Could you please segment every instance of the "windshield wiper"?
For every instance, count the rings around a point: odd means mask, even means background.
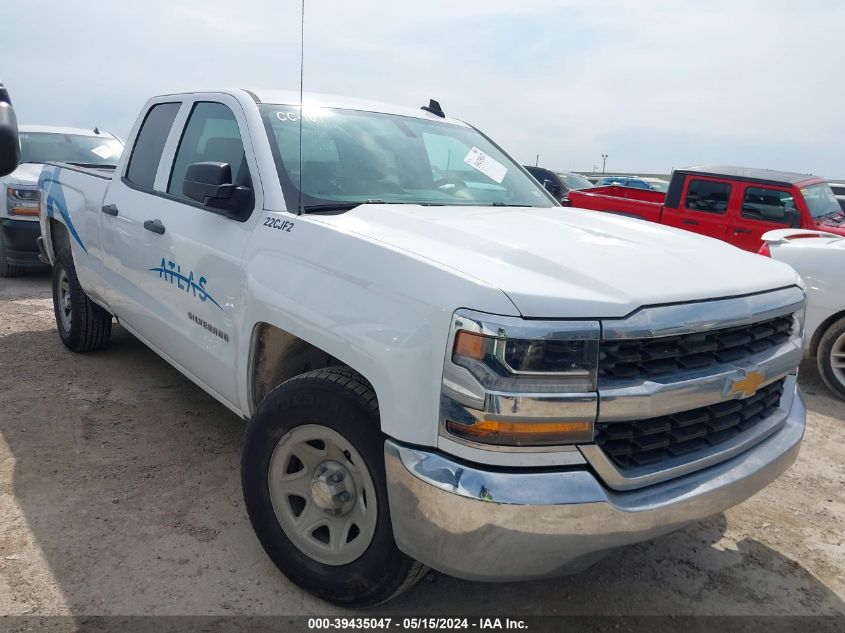
[[[303,206],[303,211],[309,213],[344,211],[350,210],[365,204],[389,204],[389,202],[378,199],[370,199],[365,201],[349,202],[342,202],[322,204],[306,205]]]
[[[493,202],[490,206],[499,207],[530,207],[533,205],[525,204],[511,204],[503,202],[497,202]],[[482,204],[478,206],[483,206]]]
[[[844,218],[841,216],[845,215],[845,211],[840,209],[835,210],[817,217],[816,220],[819,221],[827,219],[833,220],[835,219],[839,219],[841,224],[841,222]]]

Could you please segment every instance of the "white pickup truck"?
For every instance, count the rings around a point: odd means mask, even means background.
[[[114,319],[247,423],[241,479],[248,513],[261,543],[275,564],[293,581],[325,599],[352,606],[383,602],[411,585],[430,567],[466,579],[494,581],[536,578],[576,572],[618,546],[655,537],[733,506],[771,482],[795,460],[804,431],[805,409],[795,381],[802,345],[804,289],[790,267],[701,236],[631,219],[561,207],[520,165],[474,127],[445,115],[435,101],[420,110],[327,96],[307,96],[300,115],[299,94],[235,90],[159,96],[147,102],[116,170],[94,170],[59,164],[46,165],[40,177],[42,248],[52,264],[54,301],[60,339],[73,351],[91,351],[106,345]]]

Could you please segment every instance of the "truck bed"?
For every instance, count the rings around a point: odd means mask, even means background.
[[[568,199],[572,207],[614,213],[652,221],[659,222],[662,208],[665,198],[665,193],[616,185],[581,190],[573,190],[568,193]]]

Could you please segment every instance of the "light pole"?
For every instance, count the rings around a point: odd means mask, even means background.
[[[539,162],[539,158],[540,154],[537,154],[536,156],[535,163],[535,167],[537,167]]]
[[[600,155],[602,156],[603,163],[602,164],[602,174],[605,174],[605,171],[606,161],[609,155],[605,154]]]

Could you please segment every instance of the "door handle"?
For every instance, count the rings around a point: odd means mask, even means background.
[[[117,217],[119,212],[118,208],[115,204],[106,204],[108,205],[103,205],[101,209],[103,213],[113,217]]]
[[[735,234],[750,234],[753,232],[749,229],[741,228],[735,228],[734,231]]]
[[[690,219],[685,219],[681,221],[683,224],[692,225],[697,225],[700,223],[696,220]]]
[[[165,233],[165,227],[159,218],[154,220],[148,220],[144,221],[144,228],[150,231],[161,235]]]

